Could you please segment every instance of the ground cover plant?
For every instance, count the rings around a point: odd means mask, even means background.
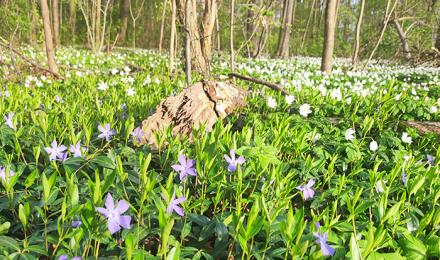
[[[159,150],[137,145],[143,130],[138,127],[164,97],[175,94],[185,86],[185,77],[177,75],[174,79],[167,76],[167,57],[151,51],[120,51],[104,55],[64,47],[57,52],[57,63],[70,68],[63,71],[64,81],[30,73],[17,83],[3,81],[0,93],[0,254],[7,259],[92,259],[96,257],[128,259],[224,259],[232,257],[246,259],[315,259],[329,257],[340,259],[435,259],[440,257],[440,215],[439,138],[434,134],[423,135],[399,122],[408,120],[440,121],[440,70],[427,67],[413,68],[390,64],[376,64],[363,71],[345,72],[346,60],[337,60],[331,76],[319,72],[319,60],[311,58],[237,60],[236,69],[240,73],[283,84],[292,95],[283,96],[278,92],[236,80],[236,84],[253,90],[248,99],[248,106],[216,125],[211,133],[194,129],[195,138],[173,137],[169,131],[157,135]],[[214,75],[227,75],[230,70],[226,60],[215,58],[212,69]],[[45,54],[28,48],[25,55],[42,60]],[[1,53],[3,60],[12,60],[8,53]]]

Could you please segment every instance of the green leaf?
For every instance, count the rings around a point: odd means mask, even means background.
[[[16,251],[18,251],[20,250],[20,246],[19,246],[18,242],[11,238],[6,236],[0,236],[0,248],[7,248],[12,249]]]
[[[170,250],[167,256],[166,260],[179,260],[180,258],[180,243],[176,243],[178,244]]]
[[[426,259],[427,257],[426,253],[427,249],[422,241],[415,237],[409,233],[405,233],[403,238],[398,241],[402,249],[403,254],[406,256],[410,259],[415,260],[422,259]]]
[[[97,165],[102,167],[111,169],[115,169],[115,165],[114,163],[109,157],[105,156],[98,156],[90,160],[90,163],[98,164]]]
[[[351,234],[350,243],[350,251],[351,259],[355,260],[359,260],[362,259],[360,250],[354,233]]]
[[[397,203],[392,207],[387,212],[382,220],[382,223],[385,223],[388,219],[392,217],[398,213],[401,205],[402,203],[402,201],[400,201]]]
[[[131,260],[133,255],[134,246],[134,242],[133,233],[129,233],[125,238],[126,254],[126,258],[129,260]]]

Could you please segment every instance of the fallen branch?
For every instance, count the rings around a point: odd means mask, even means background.
[[[28,58],[23,54],[11,46],[4,43],[0,42],[0,46],[1,46],[8,49],[12,52],[19,56],[22,59],[38,70],[48,73],[54,76],[55,78],[60,79],[64,79],[61,75],[57,73],[43,67],[42,67],[34,62]]]
[[[266,86],[274,90],[280,91],[282,94],[286,95],[290,95],[290,93],[285,90],[283,86],[273,83],[260,79],[254,78],[247,76],[235,73],[231,72],[233,73],[229,73],[229,77],[235,77],[244,80],[249,81]]]

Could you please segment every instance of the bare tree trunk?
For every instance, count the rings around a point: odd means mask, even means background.
[[[361,27],[362,23],[365,5],[365,0],[361,0],[360,5],[360,9],[357,23],[356,28],[356,34],[354,50],[352,58],[352,64],[353,68],[355,68],[359,60],[360,39],[360,37]]]
[[[163,0],[163,7],[162,11],[161,26],[160,32],[159,45],[159,53],[163,52],[162,51],[162,48],[164,32],[165,22],[165,18],[166,10],[167,0]]]
[[[70,0],[69,5],[69,26],[71,34],[71,42],[74,43],[76,38],[76,0]]]
[[[277,56],[281,57],[282,58],[287,58],[289,55],[289,43],[291,31],[291,27],[293,23],[295,15],[296,6],[296,2],[293,0],[284,0],[284,4],[285,16],[285,20],[282,21],[282,24],[280,30],[279,43],[278,47]]]
[[[325,11],[325,30],[324,39],[323,52],[321,66],[321,71],[327,74],[331,73],[332,70],[333,54],[335,38],[336,21],[337,15],[336,11],[337,7],[337,0],[328,0]]]
[[[58,48],[60,45],[60,23],[59,4],[59,0],[53,0],[52,4],[52,8],[53,26],[54,33],[53,37],[54,37],[55,48]]]
[[[50,18],[49,10],[47,2],[47,0],[40,0],[41,12],[43,22],[45,39],[45,43],[49,70],[50,70],[55,73],[58,73],[58,69],[55,60],[55,55],[52,36]]]
[[[231,71],[234,71],[235,69],[235,64],[234,41],[234,19],[235,1],[233,0],[231,0],[230,7],[230,65]]]
[[[402,47],[405,59],[408,60],[412,59],[411,58],[411,53],[408,42],[407,41],[406,36],[400,25],[398,21],[394,19],[393,21],[392,21],[396,29],[396,31],[398,35],[401,42]]]
[[[169,59],[170,73],[172,74],[174,73],[175,53],[175,47],[176,27],[176,0],[171,0],[171,23],[170,42]]]
[[[217,52],[220,52],[221,50],[221,42],[220,27],[219,22],[218,9],[217,7],[216,14],[216,35],[217,45],[217,49],[216,47]]]
[[[96,45],[94,46],[99,46],[99,51],[101,50],[100,46],[101,34],[101,0],[95,0],[96,4],[95,9],[96,12],[95,13],[96,17],[95,22],[95,35]]]
[[[130,0],[121,0],[120,3],[120,17],[121,23],[119,31],[119,38],[118,40],[120,44],[121,44],[125,43],[126,39],[126,34],[128,25],[128,21],[129,9],[131,4]]]
[[[190,85],[191,79],[191,31],[190,33],[191,27],[191,23],[190,19],[191,13],[191,2],[190,0],[186,0],[185,7],[185,25],[186,37],[185,50],[186,70],[185,69],[186,75],[186,81],[187,85]]]
[[[205,79],[210,77],[210,69],[212,45],[212,34],[215,24],[215,12],[217,9],[217,0],[207,0],[203,1],[203,4],[198,4],[196,0],[178,0],[178,12],[179,18],[182,24],[185,24],[186,19],[185,12],[186,1],[190,1],[190,6],[189,29],[191,45],[191,55],[194,65],[195,70],[201,73]],[[197,6],[199,6],[201,13],[197,14]]]

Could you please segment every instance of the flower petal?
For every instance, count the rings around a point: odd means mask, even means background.
[[[107,218],[109,218],[109,211],[106,209],[101,207],[97,207],[96,209],[99,213],[103,215]]]
[[[111,234],[113,234],[119,231],[121,228],[118,222],[118,219],[110,218],[108,220],[108,228]]]
[[[124,200],[120,200],[118,203],[117,208],[116,206],[116,211],[120,214],[121,214],[128,210],[129,208],[129,204]]]
[[[178,158],[178,160],[182,166],[186,165],[186,159],[185,155],[181,154]]]
[[[129,229],[131,228],[130,224],[131,220],[131,216],[120,216],[119,219],[119,224],[124,228]]]
[[[179,215],[183,217],[184,216],[184,212],[182,208],[176,205],[175,204],[173,208],[175,212]]]
[[[112,195],[109,192],[106,197],[105,205],[108,210],[113,210],[115,208]]]

